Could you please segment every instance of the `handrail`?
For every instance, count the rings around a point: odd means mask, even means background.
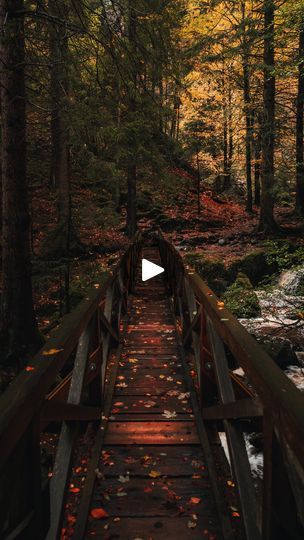
[[[168,242],[159,229],[158,239],[162,260],[177,316],[181,322],[181,332],[185,344],[191,345],[199,377],[199,394],[201,405],[202,417],[215,422],[220,420],[225,428],[230,454],[230,459],[239,494],[239,500],[247,539],[273,539],[285,538],[300,539],[304,530],[304,396],[278,367],[271,358],[194,271],[186,268],[182,258],[173,245]],[[242,430],[242,424],[235,419],[243,417],[245,400],[249,417],[257,414],[257,408],[252,399],[236,399],[232,373],[229,371],[225,347],[229,350],[236,361],[243,369],[261,405],[260,411],[263,415],[264,447],[264,462],[262,523],[256,523],[255,516],[256,497],[251,476]],[[291,497],[294,503],[294,509],[290,508],[291,504],[284,511],[284,522],[282,526],[283,510],[277,500],[277,485],[280,481],[287,497]],[[211,378],[214,382],[213,390],[217,396],[218,405],[214,405],[214,395],[209,397],[206,382]],[[276,465],[279,470],[272,470]]]
[[[77,413],[76,408],[79,408],[79,419],[96,415],[97,407],[79,407],[84,386],[99,384],[99,393],[104,393],[100,386],[103,382],[105,367],[112,345],[119,339],[120,319],[121,315],[126,309],[128,294],[132,287],[134,279],[134,274],[142,243],[141,234],[138,232],[114,269],[105,284],[96,284],[93,290],[71,314],[65,316],[57,330],[55,330],[44,346],[33,359],[28,367],[22,370],[0,398],[0,484],[7,485],[7,478],[12,471],[8,470],[15,467],[12,477],[22,476],[22,470],[30,466],[30,458],[26,452],[28,443],[31,448],[35,447],[39,457],[39,438],[38,434],[41,424],[41,416],[48,404],[46,418],[50,417],[51,406],[46,401],[47,395],[56,383],[56,378],[69,359],[74,363],[75,369],[67,382],[68,404],[65,410],[63,401],[63,421],[65,412],[69,417]],[[18,511],[8,509],[6,515],[0,500],[0,536],[7,534],[19,524],[32,506],[25,500]],[[91,402],[102,410],[102,402],[98,403]],[[71,396],[74,386],[77,396]],[[36,467],[40,469],[40,461],[38,457]],[[32,436],[34,426],[35,442]],[[54,411],[58,415],[58,406]],[[74,378],[76,366],[78,370]],[[39,500],[39,492],[35,494]]]

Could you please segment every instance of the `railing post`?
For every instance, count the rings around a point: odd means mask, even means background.
[[[60,437],[57,448],[56,457],[50,487],[50,495],[51,517],[50,528],[47,536],[47,540],[54,540],[58,538],[60,532],[63,514],[65,497],[70,473],[71,462],[74,448],[78,432],[78,422],[71,423],[63,422]],[[90,345],[91,331],[90,333],[91,325],[89,324],[79,339],[68,397],[68,403],[78,405],[81,401],[86,370]]]
[[[238,492],[242,518],[247,540],[259,540],[261,537],[257,522],[257,504],[255,490],[253,483],[249,462],[242,430],[237,420],[223,420],[225,430],[228,444],[232,468]],[[235,401],[235,396],[230,377],[226,355],[223,343],[214,328],[209,318],[207,321],[207,328],[214,360],[214,365],[220,399],[223,404],[230,403]]]

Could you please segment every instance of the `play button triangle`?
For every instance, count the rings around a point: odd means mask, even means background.
[[[142,259],[142,281],[146,281],[164,272],[164,268],[146,259]]]

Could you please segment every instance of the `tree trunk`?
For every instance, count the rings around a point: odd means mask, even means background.
[[[296,114],[296,211],[299,215],[304,216],[304,150],[303,127],[304,94],[304,19],[300,30],[299,43],[299,56],[298,79],[297,111]]]
[[[257,124],[255,130],[256,131],[254,141],[254,203],[256,206],[260,206],[261,188],[261,123],[258,114],[257,117]]]
[[[137,168],[135,163],[128,165],[127,176],[127,184],[128,189],[127,200],[127,233],[130,239],[136,232],[137,228],[137,216],[136,199],[137,193],[136,195],[137,181]]]
[[[51,128],[52,149],[51,170],[50,178],[52,186],[58,190],[58,225],[54,241],[50,241],[50,249],[48,250],[53,256],[68,257],[71,235],[71,200],[70,177],[69,134],[67,115],[68,113],[68,102],[69,82],[68,77],[69,55],[68,40],[67,31],[62,26],[58,26],[54,23],[51,28],[50,32],[51,72],[51,99],[52,105]],[[50,10],[52,15],[63,18],[67,16],[66,11],[65,0],[54,3],[50,3]]]
[[[273,0],[264,0],[264,107],[262,129],[262,164],[261,187],[261,204],[259,230],[267,234],[277,232],[278,228],[274,218],[274,196],[273,191],[275,182],[274,171],[274,155],[275,133],[275,79],[274,70],[275,66],[274,43],[274,25],[275,5]]]
[[[127,233],[130,238],[134,235],[137,229],[137,198],[136,194],[137,190],[137,170],[136,159],[137,159],[135,146],[132,142],[133,137],[130,137],[131,143],[129,150],[129,155],[127,169],[127,187],[128,191],[127,200]],[[137,107],[136,100],[138,70],[136,58],[137,51],[136,40],[136,25],[137,27],[136,12],[132,4],[132,0],[129,0],[129,10],[128,33],[129,44],[132,57],[131,76],[131,83],[129,93],[129,121],[133,122]]]
[[[243,53],[243,84],[244,106],[246,125],[245,145],[246,149],[246,175],[247,199],[246,208],[248,212],[252,212],[253,209],[252,184],[252,126],[253,122],[252,117],[251,103],[250,80],[249,54],[250,52],[248,40],[246,33],[246,27],[244,27],[243,32],[244,32],[242,45]],[[245,26],[246,14],[246,3],[242,1],[242,17],[243,23]]]
[[[231,172],[233,152],[233,140],[232,117],[232,101],[231,90],[229,80],[227,81],[226,73],[224,67],[223,76],[223,94],[224,98],[223,103],[223,123],[223,164],[224,168],[223,173],[223,190],[229,189],[231,185]]]
[[[23,17],[16,17],[15,12],[24,10],[23,0],[0,0],[0,27],[5,30],[1,32],[1,101],[2,135],[2,231],[3,238],[2,265],[1,331],[1,339],[6,359],[17,360],[24,359],[26,354],[35,352],[41,344],[33,308],[29,235],[30,231],[30,220],[28,200],[28,189],[26,175],[26,116],[25,85],[24,24]]]
[[[233,127],[232,106],[232,97],[231,88],[229,85],[229,92],[228,97],[229,95],[228,104],[229,107],[228,112],[228,131],[229,135],[228,154],[228,165],[229,183],[228,187],[232,186],[231,185],[232,166],[233,158],[234,147],[233,134]]]
[[[60,113],[60,97],[61,93],[60,74],[60,41],[58,33],[59,31],[55,24],[50,24],[50,51],[51,73],[51,92],[50,90],[51,98],[51,156],[50,179],[50,187],[56,189],[59,183],[60,144],[59,135],[61,130]],[[54,10],[51,2],[49,6],[50,15],[52,15]]]

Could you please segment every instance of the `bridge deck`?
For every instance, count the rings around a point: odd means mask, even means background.
[[[87,538],[156,539],[218,538],[215,505],[192,410],[176,339],[174,322],[162,275],[144,284],[137,278],[113,399],[111,412],[99,465],[100,479],[96,481],[90,510],[102,507],[109,516],[106,520],[89,517]],[[158,251],[145,248],[143,256],[160,264]]]

